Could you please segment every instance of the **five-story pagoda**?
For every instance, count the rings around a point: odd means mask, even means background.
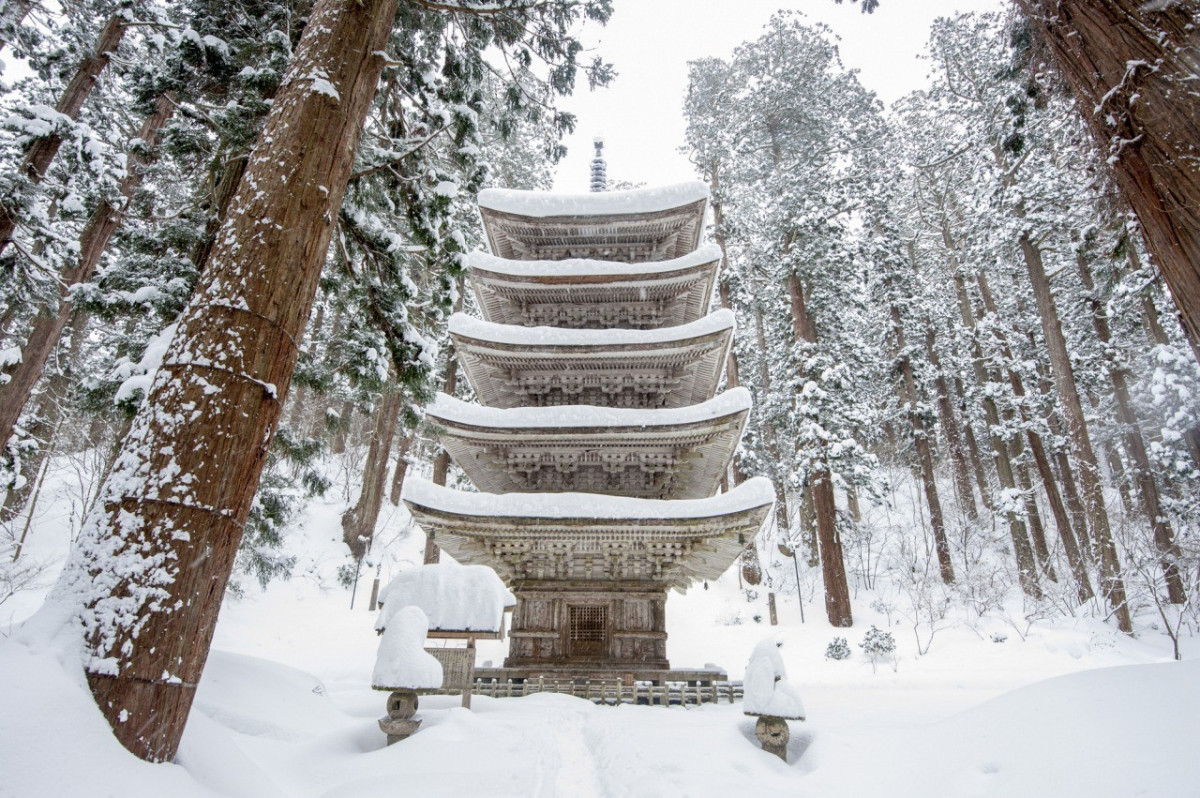
[[[440,395],[426,412],[449,453],[481,492],[455,491],[410,477],[403,498],[424,531],[459,562],[490,565],[517,596],[508,658],[498,675],[519,678],[539,676],[667,678],[665,591],[721,575],[758,532],[774,501],[771,485],[761,477],[716,495],[742,433],[751,403],[744,388],[715,394],[731,341],[734,320],[728,311],[708,312],[721,251],[700,244],[708,193],[704,183],[564,197],[539,192],[486,190],[478,200],[491,251],[470,256],[470,281],[484,319],[455,314],[449,325],[456,354],[481,406]]]

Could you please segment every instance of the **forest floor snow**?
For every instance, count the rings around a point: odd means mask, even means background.
[[[668,599],[669,657],[680,668],[714,662],[738,679],[756,642],[777,633],[791,681],[800,688],[809,712],[807,722],[794,722],[787,764],[760,750],[740,704],[696,708],[604,707],[557,694],[498,700],[475,696],[470,712],[454,697],[422,698],[418,734],[388,747],[377,725],[386,695],[369,689],[378,640],[365,605],[373,574],[363,574],[353,611],[349,593],[330,574],[343,560],[337,502],[312,504],[291,544],[298,559],[294,578],[227,598],[176,764],[149,765],[132,757],[114,740],[92,701],[73,652],[20,633],[18,623],[38,606],[38,591],[26,591],[5,604],[0,636],[0,796],[227,796],[309,798],[367,796],[727,796],[755,794],[908,798],[1018,796],[1183,798],[1200,794],[1200,644],[1184,640],[1184,662],[1171,662],[1169,641],[1145,621],[1133,639],[1091,617],[1038,621],[1030,628],[995,617],[986,623],[951,617],[922,656],[910,624],[867,608],[869,597],[855,599],[856,623],[850,630],[829,627],[819,605],[807,606],[803,624],[793,596],[779,596],[779,627],[768,626],[765,589],[748,601],[735,573]],[[384,562],[389,570],[414,561],[420,542],[399,512],[383,523],[401,554]],[[872,623],[894,632],[897,657],[872,665],[856,645]],[[30,557],[61,553],[70,525],[48,521],[31,542]],[[853,656],[843,662],[825,659],[825,648],[835,636],[847,637]],[[484,641],[479,659],[502,660],[505,643]]]

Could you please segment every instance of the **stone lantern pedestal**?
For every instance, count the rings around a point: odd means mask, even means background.
[[[387,737],[387,744],[390,745],[405,739],[415,733],[421,724],[421,720],[414,717],[419,703],[418,696],[415,690],[399,689],[391,692],[387,701],[387,714],[378,721],[380,729]]]

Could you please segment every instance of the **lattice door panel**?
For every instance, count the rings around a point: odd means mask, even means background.
[[[569,649],[571,657],[601,657],[605,655],[608,636],[608,607],[591,605],[589,606],[569,606]]]

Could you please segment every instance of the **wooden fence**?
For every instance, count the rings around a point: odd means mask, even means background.
[[[669,682],[662,684],[640,683],[626,684],[617,680],[579,680],[538,678],[515,682],[477,679],[472,693],[495,698],[520,697],[537,693],[555,693],[571,695],[606,705],[631,704],[662,706],[683,706],[725,702],[733,703],[743,698],[742,682],[717,681],[706,683]]]

